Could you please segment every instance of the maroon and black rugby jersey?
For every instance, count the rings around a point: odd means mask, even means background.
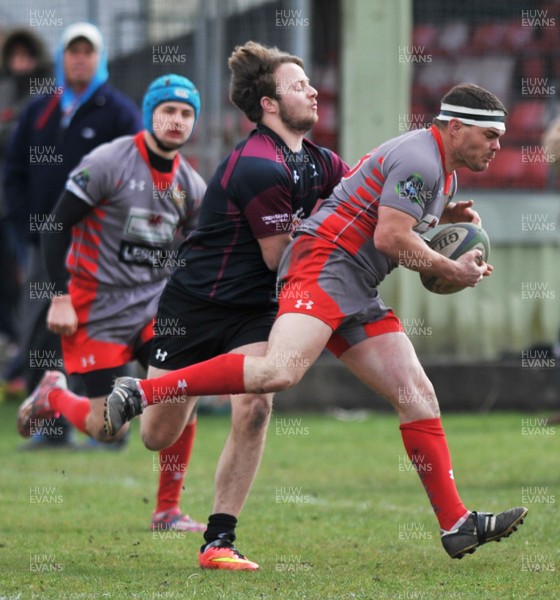
[[[174,282],[183,287],[188,294],[223,305],[263,306],[275,304],[276,272],[270,271],[264,262],[258,239],[291,232],[315,209],[318,200],[329,196],[348,168],[338,155],[305,139],[300,152],[292,152],[278,135],[260,123],[219,165],[208,186],[201,208],[198,227],[180,247],[180,267],[172,276]]]

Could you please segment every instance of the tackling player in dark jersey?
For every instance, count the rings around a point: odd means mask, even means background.
[[[231,99],[258,127],[220,164],[210,182],[202,205],[198,228],[181,247],[182,268],[176,270],[161,297],[157,320],[176,323],[184,335],[159,335],[154,341],[149,377],[153,377],[228,352],[261,356],[266,353],[267,340],[278,309],[275,290],[276,274],[282,253],[292,238],[292,232],[302,220],[310,216],[318,201],[329,196],[347,170],[346,164],[333,152],[316,146],[303,136],[317,121],[317,92],[310,84],[300,59],[273,48],[250,42],[232,52],[229,62],[231,73]],[[258,565],[242,556],[233,545],[237,518],[247,497],[261,460],[272,403],[272,394],[244,394],[231,397],[232,427],[217,468],[215,499],[199,560],[203,568],[256,570]],[[159,440],[167,439],[165,422],[161,420],[173,406],[153,406],[144,413],[145,430],[162,427],[161,437],[145,437],[144,442],[150,449],[159,449]],[[193,402],[187,395],[190,390],[181,390],[185,404],[192,408]],[[169,390],[161,389],[158,394],[162,401],[169,395]],[[186,422],[183,414],[176,413],[182,424]]]

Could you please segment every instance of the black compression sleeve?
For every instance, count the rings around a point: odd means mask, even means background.
[[[71,228],[83,219],[93,208],[72,192],[65,190],[52,212],[53,217],[51,222],[57,224],[57,232],[44,232],[41,236],[41,246],[45,261],[48,277],[54,285],[53,294],[67,294],[67,283],[69,276],[65,266],[66,255],[71,241]]]

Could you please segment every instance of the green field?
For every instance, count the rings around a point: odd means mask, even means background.
[[[265,456],[254,489],[240,519],[238,548],[262,566],[254,573],[202,572],[196,564],[201,535],[148,531],[156,484],[155,455],[143,449],[135,426],[130,444],[123,452],[21,452],[15,428],[16,403],[0,404],[1,483],[0,488],[0,599],[207,599],[461,599],[560,598],[559,504],[559,433],[532,414],[451,415],[443,418],[454,460],[455,476],[464,501],[472,509],[498,511],[524,503],[530,508],[527,520],[517,533],[498,544],[492,542],[460,561],[448,559],[439,542],[437,524],[419,481],[405,458],[395,416],[372,414],[358,421],[340,421],[330,416],[273,414]],[[183,508],[197,518],[205,521],[212,503],[214,468],[228,428],[228,417],[201,415]]]

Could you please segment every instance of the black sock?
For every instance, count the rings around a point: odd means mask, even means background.
[[[220,513],[209,515],[207,529],[204,533],[204,538],[207,543],[209,543],[222,538],[227,538],[232,544],[236,537],[235,534],[235,530],[237,523],[237,518],[231,515]]]

